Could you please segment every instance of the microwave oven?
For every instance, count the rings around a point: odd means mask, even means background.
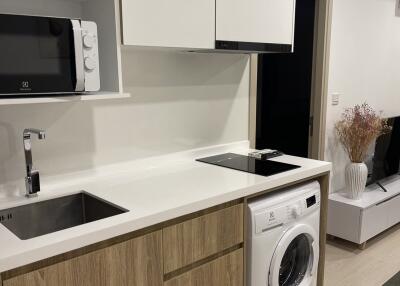
[[[58,94],[71,94],[100,91],[100,84],[97,24],[94,22],[75,19],[7,14],[0,14],[0,96],[20,96]]]

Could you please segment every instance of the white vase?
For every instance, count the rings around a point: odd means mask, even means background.
[[[345,172],[345,176],[346,190],[348,194],[349,198],[356,200],[362,199],[361,198],[366,186],[368,171],[367,167],[365,163],[351,163],[346,166]]]

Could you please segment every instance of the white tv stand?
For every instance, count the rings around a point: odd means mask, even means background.
[[[347,198],[347,194],[343,191],[331,194],[329,198],[328,213],[328,220],[327,233],[333,237],[337,237],[359,244],[360,248],[364,249],[367,241],[378,234],[400,222],[400,175],[395,175],[380,181],[380,184],[388,191],[386,192],[376,184],[371,185],[367,187],[361,200],[354,200]]]

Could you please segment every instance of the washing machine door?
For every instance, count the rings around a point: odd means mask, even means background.
[[[269,286],[310,286],[316,284],[316,279],[318,266],[319,250],[319,243],[318,236],[310,226],[302,224],[298,224],[284,233],[275,250],[271,263],[269,273]]]

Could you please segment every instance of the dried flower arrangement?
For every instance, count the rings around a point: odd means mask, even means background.
[[[365,160],[370,144],[377,138],[383,134],[390,132],[391,128],[387,123],[387,120],[378,115],[367,103],[365,103],[345,110],[340,121],[336,123],[335,128],[340,141],[348,155],[352,163],[361,163]]]

